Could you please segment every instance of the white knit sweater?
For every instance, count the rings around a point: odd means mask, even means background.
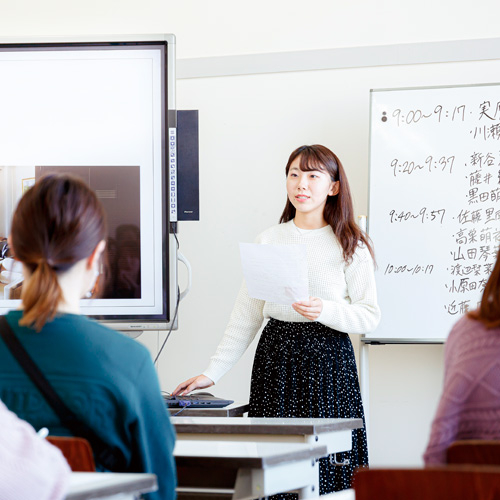
[[[380,320],[380,310],[377,303],[373,261],[368,250],[364,247],[358,247],[351,262],[347,265],[343,258],[342,248],[330,226],[315,230],[301,233],[292,221],[274,226],[259,235],[255,242],[262,244],[307,244],[307,252],[310,296],[321,298],[323,302],[323,310],[317,321],[333,329],[343,332],[355,334],[368,333],[375,329]],[[306,322],[311,321],[299,314],[290,306],[271,303],[249,297],[245,283],[243,282],[224,335],[207,369],[203,373],[216,382],[238,361],[254,338],[266,317],[289,322]]]

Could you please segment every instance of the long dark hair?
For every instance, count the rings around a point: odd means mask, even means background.
[[[471,318],[481,322],[489,329],[499,327],[500,325],[500,254],[499,252],[495,265],[487,282],[485,287],[479,307],[475,311],[470,311],[467,315]]]
[[[11,238],[15,258],[23,263],[32,273],[31,278],[22,287],[23,316],[19,323],[40,330],[46,322],[54,317],[59,303],[63,298],[56,273],[66,271],[79,261],[90,256],[100,241],[106,238],[106,225],[104,211],[94,192],[80,179],[66,174],[48,174],[40,179],[20,200],[12,220]]]
[[[320,145],[304,145],[292,152],[286,165],[286,177],[288,175],[291,164],[296,158],[300,156],[300,170],[305,171],[317,170],[327,172],[333,182],[339,181],[339,193],[334,196],[328,196],[325,206],[323,215],[325,220],[332,228],[342,247],[344,260],[350,262],[357,247],[361,242],[367,247],[374,260],[374,254],[373,247],[367,234],[359,228],[355,221],[351,194],[347,178],[341,162],[333,152],[324,146]],[[284,223],[292,220],[295,216],[296,210],[288,198],[279,222]]]

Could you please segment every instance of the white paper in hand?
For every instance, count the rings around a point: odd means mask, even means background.
[[[298,301],[309,299],[308,284],[307,253],[306,245],[295,244],[291,245],[280,245],[240,243],[240,250],[243,272],[250,297],[284,305],[290,305]]]

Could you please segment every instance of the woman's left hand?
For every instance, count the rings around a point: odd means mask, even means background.
[[[292,304],[293,309],[300,314],[305,317],[313,321],[317,319],[320,315],[322,311],[323,306],[322,299],[315,297],[310,297],[309,301],[302,301]]]

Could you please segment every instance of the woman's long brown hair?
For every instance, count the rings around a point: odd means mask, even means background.
[[[342,247],[344,260],[350,262],[360,242],[367,247],[374,260],[374,254],[373,247],[367,234],[359,228],[355,221],[352,199],[348,182],[343,166],[338,157],[329,149],[321,145],[306,145],[298,148],[290,155],[286,167],[286,175],[288,175],[291,164],[296,158],[300,156],[300,170],[305,171],[317,170],[327,172],[333,182],[339,181],[339,193],[334,196],[328,196],[323,215],[325,220],[332,228]],[[279,222],[284,223],[292,220],[295,216],[296,210],[288,198]]]
[[[64,174],[48,174],[40,179],[21,199],[12,219],[11,239],[15,258],[23,263],[31,271],[31,277],[22,287],[23,316],[19,323],[23,325],[33,327],[38,331],[55,316],[58,305],[63,298],[57,277],[57,273],[66,271],[79,261],[90,256],[100,241],[106,238],[106,225],[104,211],[94,192],[80,179]]]
[[[483,323],[488,329],[495,328],[500,326],[500,253],[499,253],[494,267],[485,287],[479,307],[475,310],[468,313],[469,317]]]

